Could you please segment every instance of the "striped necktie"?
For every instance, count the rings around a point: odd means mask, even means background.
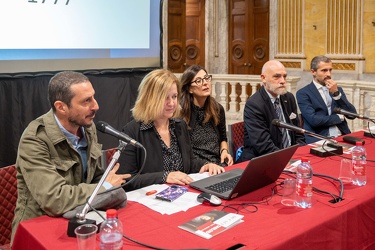
[[[326,103],[328,111],[328,114],[331,115],[332,111],[331,104],[332,106],[332,99],[327,88],[328,87],[323,86],[322,88],[326,99]],[[335,137],[339,136],[338,135],[337,129],[336,126],[330,126],[329,128],[329,132],[330,136]]]
[[[281,101],[277,97],[274,103],[274,108],[277,115],[280,121],[284,121],[280,104],[279,102]],[[287,130],[285,128],[281,128],[282,134],[282,142],[283,148],[287,148],[289,146],[289,142],[287,134]]]

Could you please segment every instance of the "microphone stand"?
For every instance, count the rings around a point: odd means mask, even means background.
[[[327,137],[308,131],[304,129],[297,130],[293,130],[289,128],[286,127],[286,129],[311,136],[316,138],[325,140],[331,142],[327,144],[327,147],[324,147],[324,143],[322,146],[310,149],[310,153],[319,156],[324,157],[332,155],[339,155],[343,154],[343,147],[339,145],[337,141],[331,138]]]
[[[74,230],[79,226],[83,224],[95,224],[96,226],[96,221],[89,219],[85,219],[86,215],[90,208],[92,203],[96,196],[109,173],[117,162],[124,148],[126,147],[127,143],[121,140],[119,140],[119,145],[117,149],[113,155],[111,160],[101,178],[97,184],[93,192],[86,203],[81,212],[76,214],[76,217],[71,219],[68,224],[68,231],[67,233],[69,237],[76,237]]]
[[[370,118],[368,118],[364,120],[367,120],[368,124],[368,131],[364,131],[364,136],[372,138],[375,138],[375,134],[371,132],[370,128],[370,124],[369,126],[370,122],[371,122],[375,124],[375,120]]]
[[[335,140],[331,138],[320,135],[306,130],[302,130],[305,132],[303,133],[313,137],[320,139],[326,140],[334,144],[338,144],[339,143]]]
[[[354,118],[353,119],[357,118],[363,120],[364,120],[368,122],[368,132],[366,131],[364,131],[364,136],[374,138],[375,136],[370,130],[370,125],[369,127],[370,122],[375,123],[375,119],[373,119],[369,117],[362,115],[355,114],[351,114],[347,112],[343,112],[344,110],[339,109],[341,108],[335,108],[334,111],[339,114],[342,114],[346,116],[350,116]]]
[[[322,146],[313,148],[310,149],[310,153],[319,156],[324,157],[332,155],[339,155],[343,154],[343,147],[340,145],[337,144],[339,143],[335,140],[331,138],[323,136],[304,130],[307,135],[320,139],[322,139],[330,142],[330,144],[329,142],[325,148],[324,144],[325,146],[325,142]]]

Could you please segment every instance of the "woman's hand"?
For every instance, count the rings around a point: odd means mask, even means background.
[[[211,175],[214,175],[219,174],[226,171],[225,170],[223,167],[222,167],[216,164],[212,163],[208,163],[201,167],[200,171],[199,172],[199,173],[208,172],[210,176]]]
[[[166,180],[167,183],[174,184],[184,185],[188,184],[193,181],[193,179],[185,173],[178,171],[173,171],[175,172],[170,172],[167,177]]]
[[[226,163],[228,166],[233,165],[234,161],[233,163],[233,159],[232,157],[228,152],[227,150],[223,150],[220,157],[221,157],[221,163],[227,162]]]

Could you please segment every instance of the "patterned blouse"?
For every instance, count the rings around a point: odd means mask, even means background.
[[[163,159],[163,168],[165,172],[161,181],[166,182],[166,179],[169,173],[175,171],[183,171],[183,164],[182,157],[175,133],[175,120],[170,118],[169,123],[169,130],[171,138],[170,147],[168,148],[164,141],[162,139],[154,125],[154,123],[152,122],[148,124],[141,123],[140,129],[142,130],[146,130],[152,128],[153,128],[159,139],[162,147]]]
[[[194,128],[190,134],[193,152],[194,156],[204,160],[208,163],[209,162],[213,163],[220,164],[220,152],[219,137],[215,130],[214,126],[213,126],[212,122],[203,123],[204,117],[204,109],[194,105],[194,109],[196,109],[197,115]]]

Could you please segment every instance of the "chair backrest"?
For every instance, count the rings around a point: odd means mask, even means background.
[[[10,243],[11,234],[12,228],[12,223],[14,216],[14,211],[16,206],[17,196],[17,188],[16,169],[15,165],[11,165],[6,167],[0,168],[0,245],[5,245]]]
[[[240,122],[239,122],[231,124],[228,125],[228,141],[229,151],[234,159],[235,159],[235,156],[237,149],[244,145],[244,122],[242,121]]]

